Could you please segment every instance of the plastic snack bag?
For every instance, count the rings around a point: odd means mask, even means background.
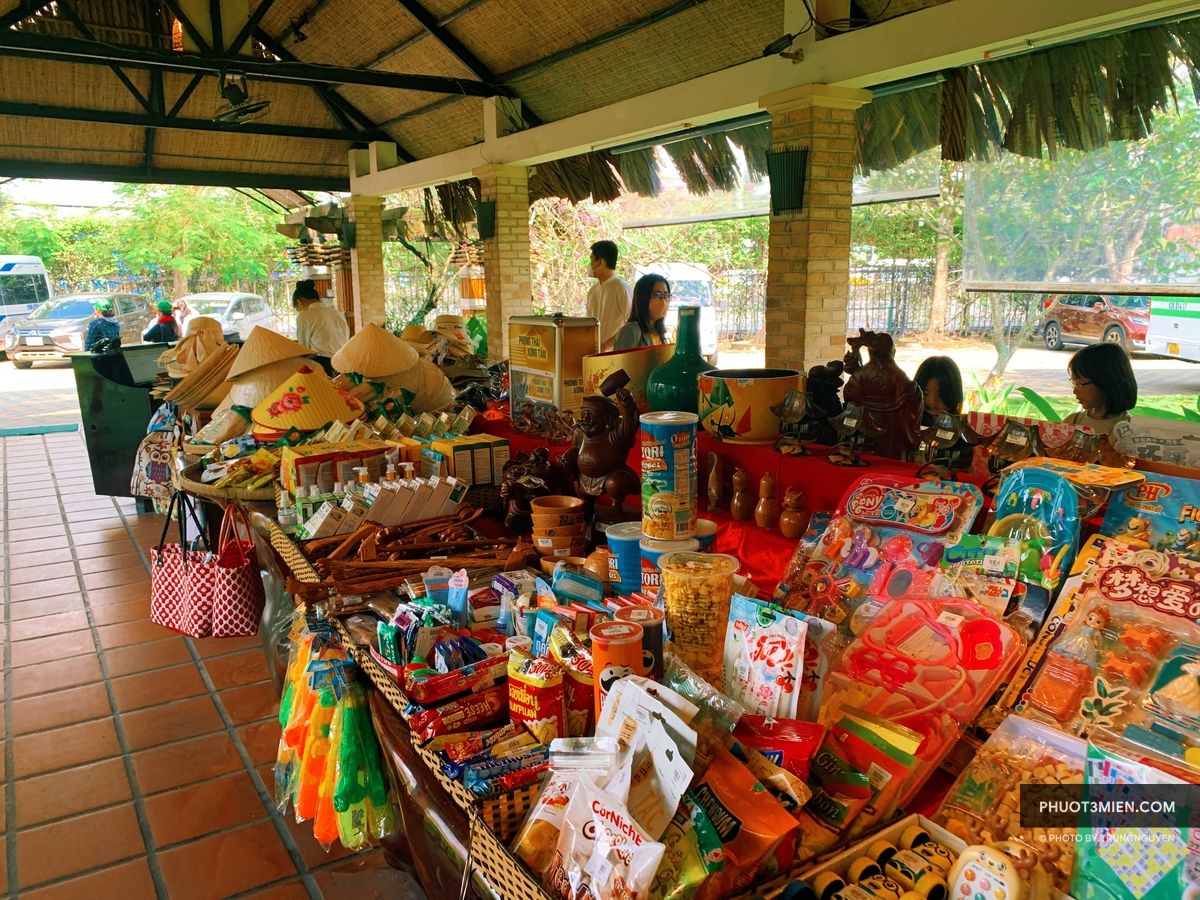
[[[685,796],[662,838],[665,849],[664,856],[651,886],[651,900],[693,900],[711,874],[722,871],[724,857],[721,841],[707,814],[690,798]]]

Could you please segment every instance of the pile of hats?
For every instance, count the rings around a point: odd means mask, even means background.
[[[415,413],[438,410],[453,404],[455,397],[453,387],[438,367],[423,358],[411,344],[373,323],[368,323],[331,358],[332,367],[341,374],[336,383],[367,403],[395,398]]]
[[[231,384],[229,396],[231,404],[253,408],[298,370],[314,352],[307,347],[272,330],[260,326],[255,328],[245,342],[234,366],[230,369],[227,377]]]
[[[583,501],[574,497],[552,495],[533,499],[530,504],[533,526],[533,543],[539,554],[545,557],[583,557],[586,543]]]
[[[164,351],[158,358],[159,363],[166,368],[168,376],[173,379],[183,379],[193,372],[213,354],[223,352],[226,345],[221,324],[218,320],[207,316],[195,316],[189,320],[184,337],[174,346]]]

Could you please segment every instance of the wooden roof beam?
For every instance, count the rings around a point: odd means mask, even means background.
[[[347,178],[294,173],[248,173],[240,171],[151,168],[45,162],[33,160],[0,159],[0,178],[32,178],[88,180],[138,183],[170,184],[342,192],[348,191],[349,183]]]

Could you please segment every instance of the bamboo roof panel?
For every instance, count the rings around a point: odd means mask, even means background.
[[[291,21],[313,6],[311,0],[301,3],[285,3],[279,0],[264,19],[265,29],[298,58],[352,67],[363,66],[401,40],[423,30],[398,2],[380,2],[368,4],[332,2],[321,5],[311,14],[310,21],[301,27],[306,40],[297,44],[291,33]]]
[[[0,83],[4,86],[2,99],[7,102],[14,102],[127,112],[145,112],[143,108],[112,71],[106,67],[28,58],[0,56]],[[144,71],[127,70],[126,74],[145,96],[149,90],[150,74]],[[47,90],[47,85],[54,85],[52,90]]]

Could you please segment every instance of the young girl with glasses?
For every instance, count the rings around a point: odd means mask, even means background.
[[[1082,408],[1065,419],[1068,424],[1086,426],[1099,434],[1111,435],[1116,423],[1129,419],[1129,411],[1137,404],[1137,385],[1128,354],[1118,343],[1100,343],[1085,347],[1073,355],[1069,363],[1069,372],[1074,395]]]

